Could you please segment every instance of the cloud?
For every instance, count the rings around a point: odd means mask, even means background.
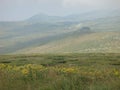
[[[91,2],[92,1],[88,0],[64,0],[63,3],[63,5],[67,6],[71,6],[82,5],[82,6],[85,5],[89,5],[90,6],[94,4],[92,2],[93,2],[94,1],[95,4],[95,1],[96,0],[91,0],[93,1]]]
[[[119,4],[120,6],[120,0],[63,0],[63,6],[66,8],[77,8],[75,7],[80,8],[109,8],[120,7]]]

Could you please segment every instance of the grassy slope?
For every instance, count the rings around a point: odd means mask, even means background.
[[[67,53],[73,52],[75,53],[82,52],[80,53],[93,52],[109,52],[118,53],[120,50],[120,33],[118,32],[97,32],[99,33],[94,33],[82,35],[82,36],[78,34],[74,36],[70,36],[66,38],[64,38],[60,40],[51,42],[46,44],[39,47],[39,46],[34,48],[33,46],[33,48],[29,48],[25,50],[20,50],[19,53],[23,53],[21,52],[28,53],[64,53],[62,52]]]
[[[25,51],[25,53],[31,53],[31,52],[35,53],[54,52],[89,52],[87,51],[94,52],[101,52],[105,51],[114,52],[118,52],[119,50],[119,33],[113,32],[116,31],[120,32],[119,31],[120,27],[120,18],[119,16],[117,17],[112,17],[102,18],[91,20],[84,21],[80,22],[71,22],[67,21],[59,22],[53,23],[55,22],[47,23],[34,23],[24,22],[4,23],[1,22],[0,25],[0,54],[13,53]],[[73,32],[82,28],[83,27],[89,27],[93,32],[97,32],[95,33],[83,36],[74,34],[70,35],[67,35],[70,33],[68,32]],[[107,35],[108,37],[104,39],[101,38]],[[107,45],[104,44],[106,42],[111,44]],[[116,38],[113,38],[112,40],[111,34]],[[68,33],[66,36],[65,37],[65,33]],[[107,47],[111,47],[112,51],[111,49]],[[93,40],[90,39],[93,38]],[[102,33],[105,32],[107,33]],[[87,40],[88,38],[88,42]]]
[[[91,30],[92,31],[97,33],[90,33],[86,35],[82,36],[78,34],[74,33],[65,37],[62,38],[64,39],[56,40],[54,39],[50,42],[46,44],[35,46],[37,47],[24,48],[24,50],[20,50],[17,52],[21,52],[24,51],[26,53],[53,53],[72,52],[104,52],[111,52],[116,53],[120,51],[120,46],[119,48],[120,42],[120,31],[119,33],[120,27],[120,23],[119,19],[120,17],[109,17],[107,18],[103,18],[87,21],[68,26],[66,29],[67,29],[74,32],[74,31],[78,30],[83,27],[89,27]]]

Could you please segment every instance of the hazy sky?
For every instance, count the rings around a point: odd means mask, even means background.
[[[23,20],[32,16],[39,13],[45,13],[51,15],[55,15],[60,16],[58,15],[62,16],[70,14],[81,13],[89,11],[91,11],[99,9],[109,9],[120,8],[120,0],[0,0],[0,21],[6,21],[19,20]]]

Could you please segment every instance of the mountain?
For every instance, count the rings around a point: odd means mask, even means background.
[[[73,53],[71,52],[77,53],[98,52],[109,52],[118,53],[120,50],[120,14],[118,10],[113,10],[109,11],[100,11],[90,12],[82,14],[66,16],[62,17],[58,16],[51,16],[44,14],[40,14],[33,16],[32,17],[28,19],[23,21],[9,22],[0,22],[0,54],[14,54],[35,53]]]
[[[100,10],[88,12],[81,14],[77,14],[73,15],[75,14],[67,16],[65,18],[72,21],[84,21],[82,22],[86,21],[99,19],[112,17],[116,17],[120,16],[120,9],[117,9],[113,10]]]
[[[50,21],[55,22],[56,22],[62,19],[61,17],[55,16],[50,16],[46,14],[40,13],[38,14],[34,16],[33,16],[26,21],[34,23],[45,22],[52,22]]]

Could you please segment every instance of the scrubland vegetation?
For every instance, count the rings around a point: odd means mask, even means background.
[[[0,90],[120,90],[120,54],[97,54],[91,53],[93,54],[68,54],[50,55],[4,55],[0,56]]]

